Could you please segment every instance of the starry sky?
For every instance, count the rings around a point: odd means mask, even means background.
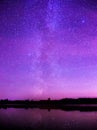
[[[7,98],[10,99],[46,99],[49,97],[52,99],[68,98],[89,97],[97,97],[97,1],[95,0],[0,0],[0,98],[3,99]]]

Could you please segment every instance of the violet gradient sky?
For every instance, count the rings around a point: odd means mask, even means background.
[[[57,99],[65,97],[71,97],[75,98],[80,97],[97,97],[97,0],[0,0],[0,98],[17,99],[44,99],[50,97],[54,99]]]

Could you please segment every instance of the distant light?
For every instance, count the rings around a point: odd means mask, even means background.
[[[82,20],[82,23],[85,23],[85,20]]]

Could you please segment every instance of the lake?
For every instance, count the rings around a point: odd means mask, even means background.
[[[2,129],[3,130],[97,130],[97,112],[88,112],[72,111],[54,110],[55,109],[50,110],[44,109],[21,109],[10,108],[6,109],[0,109],[0,130]]]

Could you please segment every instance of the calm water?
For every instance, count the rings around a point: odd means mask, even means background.
[[[71,111],[53,110],[47,111],[49,110],[37,109],[18,109],[11,108],[7,109],[0,109],[0,130],[6,129],[7,130],[16,130],[14,129],[21,130],[55,130],[97,130],[97,112],[89,112]]]

